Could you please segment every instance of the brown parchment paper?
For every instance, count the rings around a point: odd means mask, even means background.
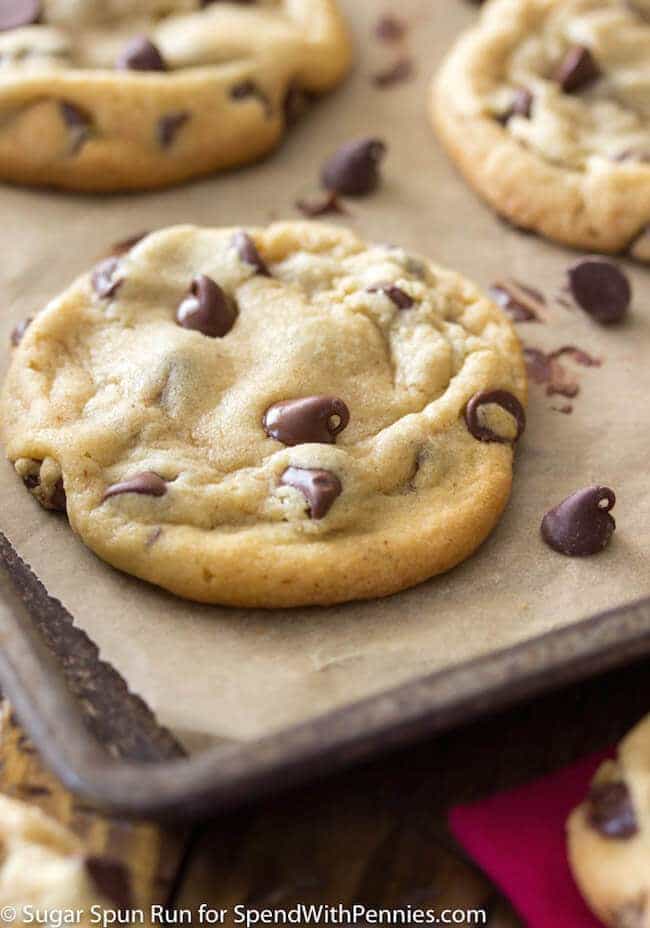
[[[250,739],[406,680],[512,644],[650,593],[650,275],[647,269],[628,266],[634,290],[633,314],[624,326],[610,330],[597,327],[581,312],[550,305],[548,323],[517,325],[525,344],[550,350],[571,343],[604,360],[601,368],[567,367],[576,372],[582,388],[570,416],[552,410],[567,402],[532,384],[528,431],[519,448],[514,494],[501,525],[477,555],[455,571],[393,598],[331,609],[302,609],[281,613],[203,607],[179,600],[106,567],[74,537],[65,520],[42,511],[25,491],[9,465],[0,463],[1,526],[55,596],[59,597],[129,683],[191,747],[217,738]],[[187,222],[210,225],[255,224],[295,216],[294,199],[314,192],[323,156],[351,137],[372,134],[384,137],[389,145],[383,189],[371,198],[349,202],[350,216],[338,217],[369,239],[395,242],[460,270],[485,286],[509,274],[551,295],[558,291],[574,254],[508,228],[475,199],[448,164],[430,128],[427,112],[429,78],[452,40],[477,14],[464,0],[404,0],[397,6],[411,27],[406,46],[381,43],[372,34],[378,16],[397,5],[379,0],[343,0],[356,36],[358,59],[356,72],[341,90],[317,105],[274,156],[257,166],[163,193],[95,198],[0,187],[0,337],[5,345],[14,323],[39,309],[116,241],[146,229]],[[570,559],[551,552],[539,539],[539,522],[545,510],[578,487],[602,482],[616,489],[618,530],[610,549],[595,558]],[[384,90],[375,89],[369,76],[393,63],[407,46],[415,61],[416,79]]]

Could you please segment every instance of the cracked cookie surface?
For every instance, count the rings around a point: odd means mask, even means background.
[[[249,230],[178,227],[150,234],[121,257],[109,259],[83,277],[35,318],[15,349],[2,400],[2,423],[8,454],[30,491],[52,509],[63,498],[72,527],[98,555],[119,568],[195,600],[253,606],[324,604],[390,594],[446,570],[470,555],[495,525],[509,496],[515,440],[523,430],[526,383],[520,347],[510,322],[493,303],[464,278],[393,246],[366,244],[348,230],[315,223],[292,222]]]
[[[650,928],[650,716],[648,716],[620,743],[617,759],[606,761],[597,772],[585,802],[572,813],[568,823],[568,844],[571,867],[580,889],[593,910],[604,923],[615,928]]]
[[[104,191],[158,187],[254,160],[271,150],[301,108],[305,96],[331,90],[344,76],[350,63],[349,39],[335,0],[256,0],[244,2],[217,0],[29,0],[14,0],[0,9],[0,179],[22,183],[51,185],[73,190]]]
[[[439,136],[469,182],[499,213],[518,225],[572,246],[602,252],[630,252],[637,260],[650,261],[650,0],[492,0],[483,10],[478,24],[462,37],[445,62],[434,86],[432,113]]]

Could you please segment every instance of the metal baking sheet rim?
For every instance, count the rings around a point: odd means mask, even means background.
[[[7,608],[0,611],[0,682],[20,721],[46,763],[69,789],[90,803],[115,814],[173,820],[197,819],[325,774],[467,722],[530,697],[632,661],[650,653],[650,598],[619,607],[495,653],[433,673],[255,741],[213,747],[188,758],[143,764],[115,759],[86,729],[81,708],[66,687],[61,670],[33,624],[29,610],[9,580],[0,585],[0,600]]]

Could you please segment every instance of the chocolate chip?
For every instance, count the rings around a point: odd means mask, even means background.
[[[519,116],[523,118],[530,118],[534,99],[532,92],[526,88],[522,87],[516,90],[510,106],[498,119],[502,124],[506,125],[513,116]]]
[[[610,514],[610,510],[614,507],[616,499],[614,492],[609,488],[601,486],[593,486],[579,490],[568,497],[544,516],[541,526],[542,535],[547,544],[555,550],[569,556],[588,556],[599,552],[608,545],[616,526],[615,520]]]
[[[406,55],[402,55],[392,64],[386,68],[375,73],[372,77],[372,82],[377,88],[384,89],[409,80],[413,75],[415,70],[413,60]]]
[[[108,487],[105,492],[102,499],[105,500],[114,496],[129,493],[133,493],[158,497],[164,496],[167,491],[167,482],[157,474],[150,471],[146,471],[124,481],[119,482]]]
[[[243,262],[254,267],[257,273],[264,276],[271,276],[269,269],[260,254],[252,238],[245,231],[238,231],[233,237],[233,243],[237,250],[240,258]]]
[[[159,120],[157,127],[157,137],[160,147],[164,149],[169,148],[173,143],[180,129],[187,123],[190,118],[190,114],[186,111],[179,111],[163,115]]]
[[[130,876],[125,866],[119,861],[96,855],[90,855],[85,860],[85,868],[87,873],[100,893],[120,909],[130,909],[133,904],[133,897]]]
[[[309,503],[309,510],[310,518],[317,520],[324,517],[343,490],[339,478],[333,473],[323,469],[306,469],[295,467],[289,467],[283,473],[280,482],[284,485],[290,486],[300,491]]]
[[[255,99],[259,101],[265,109],[267,117],[272,115],[273,109],[268,96],[255,81],[248,79],[231,86],[230,95],[231,99],[238,101],[249,99]]]
[[[375,190],[379,183],[379,165],[386,152],[386,145],[381,140],[370,138],[350,142],[342,147],[330,157],[323,167],[320,180],[325,188],[344,195],[365,195]]]
[[[413,299],[404,291],[396,285],[388,283],[380,283],[367,288],[367,292],[372,293],[381,292],[388,296],[397,308],[402,310],[411,308],[414,304]]]
[[[92,119],[88,112],[75,104],[63,101],[59,105],[62,118],[66,126],[70,131],[72,142],[70,148],[70,154],[76,154],[91,134]]]
[[[544,295],[539,291],[515,281],[499,281],[491,286],[488,290],[490,297],[516,322],[534,321],[540,321],[543,313],[546,302]]]
[[[17,324],[13,329],[10,336],[11,345],[14,347],[18,346],[22,340],[27,329],[33,320],[30,316]]]
[[[167,71],[167,66],[158,48],[145,36],[138,36],[129,42],[123,50],[116,63],[116,67],[121,70],[156,71]]]
[[[524,409],[518,399],[512,394],[506,391],[498,390],[483,391],[474,395],[467,404],[465,411],[465,420],[469,431],[477,439],[484,442],[515,443],[525,430],[526,420]],[[482,425],[479,419],[479,407],[490,404],[498,405],[512,415],[516,422],[517,430],[515,435],[512,439],[501,436],[496,433],[486,425]]]
[[[578,305],[598,322],[606,325],[620,322],[625,318],[631,301],[631,287],[627,278],[614,262],[598,257],[587,257],[575,263],[568,272],[570,290]]]
[[[236,317],[236,313],[232,303],[219,285],[208,276],[201,274],[194,277],[191,283],[188,294],[178,307],[176,315],[176,322],[184,328],[194,330],[213,338],[225,336],[233,327]]]
[[[307,443],[320,443],[333,444],[338,436],[348,425],[350,417],[348,407],[341,399],[331,396],[317,395],[277,403],[268,408],[263,418],[263,426],[267,435],[289,446]]]
[[[14,29],[37,23],[41,15],[41,2],[38,0],[0,0],[0,32]]]
[[[623,781],[613,781],[594,784],[591,788],[588,797],[588,823],[602,835],[608,838],[619,839],[629,839],[638,833],[639,828],[629,789]]]
[[[573,93],[583,89],[599,78],[601,73],[597,63],[589,49],[582,46],[574,46],[568,51],[553,77],[565,93]]]
[[[348,212],[342,204],[337,194],[333,192],[326,192],[323,196],[309,200],[303,199],[296,201],[295,206],[304,215],[309,218],[315,218],[324,215],[333,213],[342,215]]]
[[[113,256],[105,259],[98,264],[95,268],[92,275],[92,285],[96,293],[103,299],[113,297],[123,282],[123,278],[116,276],[120,263],[118,257]]]

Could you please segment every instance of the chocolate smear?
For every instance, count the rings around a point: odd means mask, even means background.
[[[308,502],[310,518],[318,520],[325,516],[342,491],[342,487],[339,478],[332,472],[322,469],[306,469],[292,466],[285,470],[280,480],[281,484],[293,487],[301,492]]]
[[[547,396],[558,395],[573,399],[580,391],[580,385],[575,376],[561,363],[561,359],[566,356],[570,358],[579,365],[589,367],[600,367],[602,362],[581,349],[568,345],[547,353],[537,348],[525,347],[523,350],[528,376],[533,383],[546,386],[546,392]]]
[[[348,213],[335,192],[327,192],[320,197],[311,199],[301,199],[296,201],[295,206],[300,212],[308,218],[316,218],[323,215],[332,214],[338,214],[343,215]]]
[[[267,435],[288,446],[293,446],[305,443],[318,443],[333,444],[340,433],[347,427],[350,417],[349,409],[342,399],[324,394],[278,402],[267,409],[263,418],[263,426]]]
[[[497,281],[489,288],[488,292],[492,299],[516,322],[526,322],[530,321],[539,322],[545,320],[545,312],[546,300],[543,294],[539,291],[514,280]]]
[[[541,526],[542,537],[551,548],[567,556],[589,556],[602,551],[609,543],[616,526],[614,518],[609,513],[615,504],[616,498],[612,490],[603,486],[591,486],[575,492],[545,514]]]
[[[146,237],[150,233],[146,232],[141,232],[111,245],[108,253],[112,256],[121,256],[127,253],[136,245]]]
[[[386,146],[383,141],[373,138],[366,138],[347,143],[339,149],[327,160],[322,169],[321,176],[322,185],[326,189],[343,195],[360,196],[371,193],[378,187],[380,179],[379,166],[386,153]]]

